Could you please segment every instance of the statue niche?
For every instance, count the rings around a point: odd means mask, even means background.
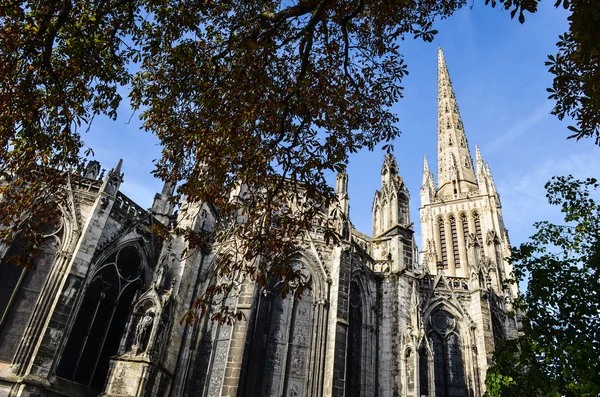
[[[132,313],[129,320],[126,333],[122,342],[120,354],[137,356],[142,355],[150,356],[154,357],[160,353],[163,336],[165,329],[168,325],[170,303],[172,290],[157,290],[154,284],[136,300]]]
[[[155,318],[155,308],[151,307],[146,310],[145,314],[141,317],[139,319],[136,326],[134,342],[132,347],[132,351],[136,354],[145,353],[148,346],[149,339],[153,326]]]

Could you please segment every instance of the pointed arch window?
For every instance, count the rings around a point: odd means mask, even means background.
[[[41,231],[44,237],[44,241],[39,249],[39,254],[33,258],[33,262],[30,268],[14,262],[17,257],[24,254],[29,250],[30,243],[17,238],[11,245],[0,263],[0,362],[12,362],[36,305],[37,300],[53,265],[61,246],[64,230],[63,221],[47,223],[41,226]]]
[[[428,396],[430,387],[430,366],[431,362],[430,355],[425,345],[427,342],[425,339],[421,348],[419,352],[419,388],[421,396]]]
[[[445,269],[449,268],[448,267],[447,247],[446,244],[445,227],[444,220],[441,216],[438,220],[438,232],[440,241],[441,253],[441,257],[444,268]]]
[[[207,396],[220,395],[221,387],[221,378],[224,374],[227,361],[227,356],[230,339],[231,327],[229,324],[211,319],[214,310],[219,310],[213,308],[204,316],[200,329],[200,339],[197,344],[197,355],[195,358],[192,376],[188,377],[187,391],[186,396],[198,395],[201,396]],[[214,298],[214,305],[218,305],[222,304],[234,307],[236,303],[236,299],[231,296],[223,299],[224,295],[219,295]],[[218,283],[214,278],[212,283]]]
[[[432,340],[434,357],[434,369],[435,397],[463,397],[467,395],[465,379],[465,373],[462,344],[458,332],[456,319],[448,312],[443,309],[433,313],[430,319],[429,330],[428,334]]]
[[[457,229],[456,220],[454,216],[451,216],[450,219],[451,236],[452,242],[452,247],[454,258],[455,267],[459,268],[461,267],[459,250],[458,239],[458,234]]]
[[[284,299],[279,295],[274,295],[272,299],[267,340],[265,369],[263,383],[263,396],[270,396],[289,395],[304,396],[308,392],[304,389],[308,368],[308,356],[311,342],[312,318],[312,304],[313,300],[311,294],[305,293],[301,299],[294,297],[288,297]]]
[[[465,245],[467,244],[467,240],[469,233],[468,217],[467,216],[464,212],[460,217],[462,225],[463,239],[465,243]]]
[[[473,214],[475,229],[477,239],[480,245],[483,241],[482,236],[481,222],[480,219],[480,215],[478,212],[474,212]]]
[[[405,375],[407,391],[407,397],[413,397],[415,394],[415,356],[413,353],[412,349],[408,348],[405,353],[405,369],[406,375]]]
[[[126,246],[113,253],[96,268],[87,287],[57,371],[58,376],[82,384],[95,390],[101,390],[108,372],[110,357],[117,353],[121,336],[129,314],[129,310],[136,294],[144,285],[143,279],[144,269],[140,252],[134,246]]]

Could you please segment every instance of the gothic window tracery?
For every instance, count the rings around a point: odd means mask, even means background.
[[[102,389],[109,367],[109,360],[118,350],[121,335],[124,329],[131,305],[137,291],[144,286],[143,278],[144,270],[140,252],[134,246],[125,246],[112,254],[96,268],[87,287],[57,371],[57,375],[92,388],[98,390]]]
[[[314,300],[311,292],[305,291],[301,298],[289,295],[284,299],[278,294],[273,294],[270,298],[270,305],[265,338],[265,356],[260,395],[265,397],[278,396],[305,396],[308,392],[305,388],[308,374],[309,356],[311,347],[313,327],[313,304]]]
[[[189,391],[187,395],[192,395],[209,396],[220,395],[221,382],[220,379],[225,370],[227,359],[229,341],[232,327],[228,324],[211,320],[211,312],[219,309],[213,307],[203,319],[199,333],[200,337],[192,376],[188,379],[188,387]],[[223,304],[232,307],[236,305],[236,299],[231,296],[223,300],[223,295],[219,295],[214,298],[215,305]]]
[[[40,229],[44,236],[44,240],[40,248],[39,254],[33,258],[32,266],[28,267],[15,263],[16,257],[27,252],[29,244],[17,238],[11,245],[0,263],[0,362],[12,362],[16,352],[35,307],[39,295],[53,265],[57,254],[61,247],[64,231],[63,221],[43,224]]]
[[[435,397],[463,397],[467,395],[465,379],[465,372],[461,340],[458,334],[457,323],[456,319],[448,312],[444,310],[438,310],[431,315],[429,323],[429,330],[428,334],[432,340],[434,356],[434,371]]]

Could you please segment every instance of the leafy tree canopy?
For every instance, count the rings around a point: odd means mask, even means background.
[[[527,280],[528,286],[519,307],[525,314],[524,336],[517,341],[508,341],[496,355],[496,366],[491,369],[487,380],[489,396],[499,396],[502,389],[510,395],[531,396],[595,396],[600,395],[600,289],[600,205],[594,201],[593,194],[600,186],[595,178],[581,181],[570,176],[554,178],[546,184],[550,205],[560,205],[566,224],[558,225],[545,221],[536,223],[537,232],[525,243],[513,251],[514,272],[519,280]]]
[[[466,0],[251,0],[35,0],[5,0],[0,6],[0,171],[9,182],[0,187],[0,238],[10,242],[17,236],[34,241],[39,225],[57,215],[48,196],[55,196],[70,171],[80,166],[85,148],[81,135],[98,114],[115,118],[121,100],[120,89],[127,86],[132,107],[140,111],[144,129],[158,136],[163,148],[154,175],[179,185],[177,200],[184,194],[189,202],[208,202],[219,212],[220,226],[212,239],[239,239],[241,257],[224,267],[227,271],[253,277],[263,287],[272,275],[290,281],[298,278],[287,265],[293,243],[334,201],[334,191],[325,183],[325,172],[342,170],[350,153],[394,139],[400,134],[390,107],[402,96],[401,78],[408,73],[397,40],[411,37],[433,40],[435,19],[447,17],[466,4]],[[492,5],[500,4],[523,22],[525,12],[535,12],[539,0],[485,0]],[[557,2],[578,12],[589,7],[589,1]],[[592,43],[576,32],[582,17],[571,24],[575,43]],[[187,229],[178,232],[196,242],[206,242]],[[569,106],[572,91],[556,98]],[[284,179],[301,188],[283,191]],[[577,72],[564,78],[569,82],[582,76]],[[334,237],[333,229],[325,222],[327,237]],[[231,192],[241,193],[233,200]]]

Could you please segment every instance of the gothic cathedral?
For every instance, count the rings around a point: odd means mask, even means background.
[[[226,302],[244,313],[244,318],[230,325],[207,320],[207,316],[189,324],[179,322],[194,301],[217,277],[222,258],[236,253],[228,242],[213,244],[208,250],[187,252],[185,237],[174,235],[164,243],[156,240],[151,228],[175,220],[196,230],[212,230],[217,217],[212,207],[205,204],[181,204],[188,210],[173,214],[173,186],[166,185],[155,197],[151,210],[144,210],[118,190],[122,181],[121,162],[105,176],[98,162],[91,161],[85,170],[65,182],[60,219],[45,228],[45,241],[32,269],[19,267],[4,258],[0,264],[0,397],[118,396],[159,397],[257,396],[374,397],[481,397],[485,391],[485,376],[500,340],[517,336],[519,320],[509,313],[517,287],[504,282],[511,276],[509,241],[502,217],[500,201],[488,164],[484,162],[478,148],[473,162],[442,51],[438,51],[438,185],[425,159],[420,212],[423,249],[417,250],[409,209],[410,196],[393,155],[385,155],[381,172],[381,188],[375,192],[372,209],[372,238],[354,229],[349,221],[338,220],[342,243],[327,244],[318,223],[308,231],[293,265],[308,279],[311,287],[301,298],[260,293],[251,282],[245,282]],[[349,216],[348,175],[339,173],[335,187],[342,210]],[[16,244],[0,247],[0,257],[7,258],[23,248]]]

